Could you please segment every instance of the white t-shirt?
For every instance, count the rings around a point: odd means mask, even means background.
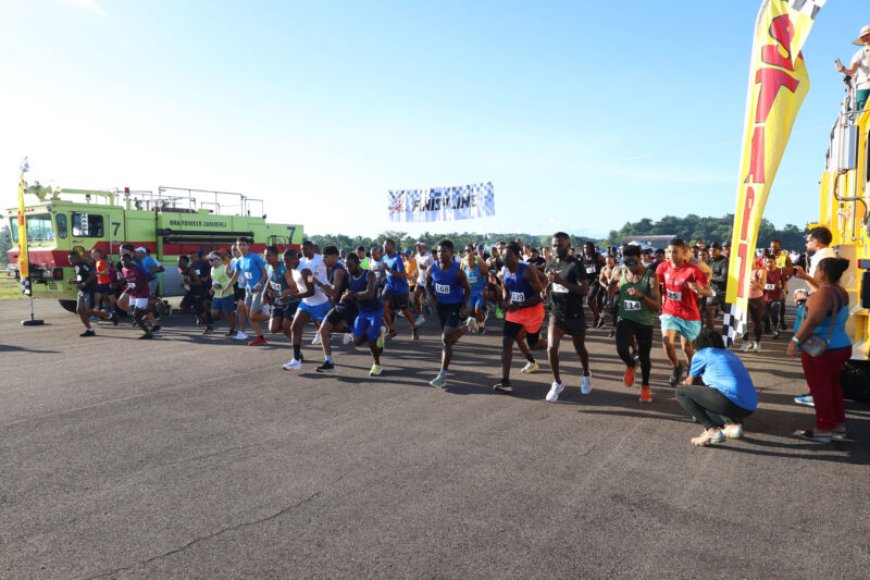
[[[304,282],[300,285],[301,278],[301,271],[307,269],[311,271],[315,279],[323,283],[328,282],[327,269],[321,256],[315,253],[312,258],[301,257],[297,269],[293,271],[294,280],[300,288],[300,292],[305,292],[301,289],[305,286]],[[328,301],[328,297],[323,292],[319,286],[315,286],[314,295],[301,301],[308,306],[318,306]]]
[[[426,273],[428,269],[434,262],[432,254],[428,252],[422,255],[418,253],[414,258],[417,264],[418,272],[417,283],[424,286],[426,279]]]
[[[824,259],[829,258],[835,258],[836,254],[833,248],[828,247],[817,250],[811,258],[810,267],[808,272],[809,276],[814,278],[818,264]]]
[[[855,75],[855,87],[863,90],[870,89],[870,47],[865,46],[858,50],[853,57],[850,64],[850,68],[856,64],[858,65]]]

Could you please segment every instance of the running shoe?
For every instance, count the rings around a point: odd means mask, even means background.
[[[521,371],[522,372],[531,374],[535,373],[540,372],[540,368],[539,364],[535,361],[528,361]]]
[[[641,394],[639,398],[639,402],[646,403],[651,403],[653,400],[651,394],[651,390],[649,385],[641,385]]]
[[[414,341],[418,341],[420,337],[419,331],[419,327],[415,327],[412,331],[412,340]]]
[[[503,380],[492,387],[495,392],[500,392],[506,394],[512,394],[513,390],[512,385],[509,380]]]
[[[554,402],[558,401],[558,398],[564,389],[564,384],[557,382],[553,382],[550,389],[545,398],[546,402]]]
[[[795,432],[794,434],[802,439],[820,443],[830,443],[833,439],[833,435],[830,433],[826,434],[822,433],[816,433],[814,429],[808,430],[800,430]]]
[[[439,373],[429,384],[434,387],[440,388],[444,388],[447,383],[447,377],[448,379],[447,373],[443,372],[439,372]]]
[[[386,341],[390,341],[398,335],[398,332],[395,330],[391,330],[386,333],[385,338]]]
[[[780,338],[780,331],[778,330],[776,330],[773,332],[772,339],[777,340]]]
[[[91,337],[96,336],[95,331],[92,329],[88,329],[79,335],[81,337]]]
[[[373,364],[369,374],[371,375],[369,376],[380,376],[382,373],[382,369],[381,365],[377,364]]]
[[[753,348],[753,342],[751,341],[744,341],[741,347],[741,352],[750,352]]]
[[[292,358],[289,362],[285,363],[282,367],[284,370],[289,371],[300,369],[302,366],[302,362]]]
[[[425,316],[422,314],[420,314],[417,318],[415,322],[416,325],[418,326],[423,324],[426,320]]]
[[[149,340],[154,338],[154,336],[152,332],[148,332],[139,337],[140,340]]]
[[[483,336],[487,334],[486,328],[481,326],[478,334],[481,336]]]
[[[624,385],[627,387],[632,387],[635,382],[636,369],[634,365],[626,367],[624,374]]]
[[[727,439],[720,429],[713,434],[709,433],[705,430],[702,434],[697,437],[691,439],[691,443],[695,446],[705,446],[718,445]]]
[[[319,373],[325,373],[333,371],[335,368],[334,363],[326,361],[325,360],[323,364],[315,368],[315,371]]]
[[[740,439],[744,437],[744,430],[740,424],[731,424],[725,426],[721,431],[727,439]]]
[[[480,328],[477,319],[472,316],[467,319],[466,323],[470,332],[477,334]]]
[[[679,365],[673,369],[668,382],[672,386],[676,386],[681,380],[683,375],[683,371],[684,367],[681,365]]]
[[[794,398],[794,403],[805,406],[814,407],[814,402],[812,394],[808,393],[803,394]]]
[[[152,327],[151,330],[152,333],[159,333],[161,329],[161,327],[159,324]]]
[[[591,375],[582,375],[581,380],[580,391],[581,395],[589,395],[591,392]]]
[[[234,340],[236,340],[243,341],[247,339],[248,335],[241,331],[239,331],[233,336]]]
[[[752,349],[752,352],[757,353],[761,352],[761,343],[757,342],[755,342]]]
[[[266,338],[262,336],[258,336],[253,340],[248,343],[248,346],[258,346],[267,344]]]
[[[314,345],[321,345],[322,343],[322,338],[320,333],[321,332],[317,331],[313,339],[311,344]]]
[[[351,333],[344,333],[343,336],[342,341],[343,345],[347,345],[352,343],[353,341],[353,337]]]
[[[204,335],[208,335],[212,334],[214,329],[213,328],[211,325],[207,325],[202,334]]]
[[[119,322],[119,316],[117,312],[118,311],[113,311],[112,310],[110,319],[115,327],[116,326],[117,326]]]
[[[225,334],[225,336],[233,338],[234,337],[235,337],[237,331],[234,329],[229,329]]]

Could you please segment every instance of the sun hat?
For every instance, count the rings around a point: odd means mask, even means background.
[[[864,25],[861,29],[857,39],[852,43],[859,46],[863,46],[865,42],[861,41],[864,36],[870,35],[870,25]]]

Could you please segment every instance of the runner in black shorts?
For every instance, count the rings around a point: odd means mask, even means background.
[[[601,270],[604,266],[605,260],[597,251],[594,243],[590,242],[585,242],[583,249],[583,254],[581,258],[581,265],[587,277],[588,287],[587,303],[594,317],[593,328],[600,328],[604,323],[603,319],[600,314],[599,295],[602,289],[601,285],[598,282]]]
[[[561,339],[564,335],[570,335],[582,366],[581,393],[585,395],[591,391],[588,353],[585,344],[586,321],[583,311],[583,300],[588,288],[588,278],[579,261],[569,255],[570,238],[565,232],[557,232],[552,239],[552,249],[556,257],[546,265],[546,273],[549,284],[548,289],[551,300],[551,309],[548,327],[548,359],[552,370],[554,381],[546,397],[547,402],[555,402],[564,388],[560,374],[559,348]]]
[[[438,245],[436,262],[427,270],[426,285],[433,308],[437,313],[442,330],[442,351],[441,366],[438,374],[429,384],[435,387],[444,388],[447,383],[447,371],[452,358],[453,347],[460,338],[468,331],[468,327],[461,322],[468,316],[468,304],[471,296],[471,292],[466,275],[458,263],[453,260],[454,246],[450,240],[442,240]]]
[[[78,290],[77,303],[77,311],[86,330],[79,336],[84,337],[95,337],[95,332],[91,326],[90,321],[91,316],[105,320],[110,320],[117,326],[118,320],[116,313],[109,314],[96,308],[96,298],[97,274],[95,270],[84,261],[78,253],[70,252],[68,256],[69,261],[75,272],[76,277],[67,281],[70,285],[74,284]]]
[[[324,262],[327,267],[327,276],[329,280],[329,284],[322,287],[325,293],[331,298],[334,305],[327,314],[319,329],[320,341],[324,355],[324,363],[314,370],[323,373],[335,370],[331,347],[331,336],[332,332],[349,333],[359,312],[357,302],[349,299],[344,295],[349,287],[350,277],[347,269],[338,260],[339,253],[337,247],[329,246],[324,249]],[[348,259],[359,261],[357,256],[349,254]]]

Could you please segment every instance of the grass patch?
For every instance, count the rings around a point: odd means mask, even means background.
[[[21,286],[15,278],[11,278],[4,275],[0,274],[0,300],[6,300],[27,298],[25,297],[21,290]]]

